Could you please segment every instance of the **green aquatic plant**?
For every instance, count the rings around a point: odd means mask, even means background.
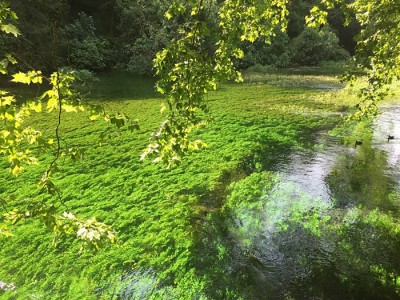
[[[235,238],[245,248],[249,248],[254,242],[261,230],[263,225],[262,221],[262,217],[266,208],[262,200],[262,198],[270,192],[277,180],[276,176],[268,172],[262,172],[260,173],[254,173],[242,180],[232,183],[229,188],[230,192],[229,196],[227,198],[224,210],[231,220],[231,224],[230,229]]]

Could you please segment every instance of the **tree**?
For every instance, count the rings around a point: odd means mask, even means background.
[[[182,153],[189,149],[196,149],[205,145],[200,141],[189,141],[188,136],[192,128],[203,125],[205,119],[201,116],[207,113],[207,107],[202,96],[211,89],[215,89],[220,81],[233,78],[241,81],[240,74],[235,70],[232,58],[243,58],[243,52],[239,47],[240,43],[246,40],[253,42],[260,36],[264,36],[267,43],[274,34],[274,29],[280,24],[284,30],[287,24],[287,1],[281,0],[268,4],[255,1],[243,1],[216,3],[212,1],[191,1],[184,4],[177,0],[166,14],[167,18],[187,18],[180,32],[181,36],[173,41],[169,46],[157,54],[155,66],[160,79],[158,83],[158,91],[166,95],[169,112],[169,117],[161,126],[159,131],[153,134],[154,143],[150,144],[144,155],[157,154],[155,161],[164,160],[171,164],[177,163]],[[358,106],[360,110],[353,116],[359,119],[365,116],[377,114],[377,104],[387,93],[387,86],[395,77],[399,78],[400,29],[397,25],[399,20],[400,4],[393,0],[380,2],[359,0],[350,3],[344,0],[321,1],[321,9],[315,5],[307,19],[310,26],[319,27],[327,22],[327,9],[332,9],[338,4],[350,22],[350,16],[354,14],[362,26],[358,39],[357,54],[355,59],[357,70],[347,76],[347,80],[351,80],[366,71],[368,86],[360,92],[361,100]],[[211,37],[217,37],[212,52],[205,51],[206,45]],[[212,11],[216,14],[211,18],[220,21],[215,28],[204,16],[210,16]]]
[[[360,91],[359,95],[361,99],[357,106],[359,110],[352,116],[358,120],[365,117],[374,116],[378,113],[378,103],[388,95],[389,87],[393,80],[400,78],[400,47],[398,46],[400,42],[400,27],[398,26],[400,19],[400,3],[395,0],[380,1],[366,0],[356,0],[350,3],[345,0],[330,0],[326,1],[321,1],[321,7],[315,7],[311,10],[311,14],[308,21],[311,26],[319,26],[326,23],[327,17],[326,9],[333,9],[337,4],[344,13],[347,18],[346,22],[348,25],[351,21],[351,16],[355,16],[361,27],[360,32],[357,37],[356,53],[354,57],[354,63],[355,69],[348,72],[344,79],[351,83],[354,80],[366,73],[366,86]]]
[[[275,34],[275,28],[280,27],[283,31],[286,27],[286,0],[278,0],[270,2],[250,1],[198,1],[192,0],[186,2],[174,1],[165,15],[168,19],[178,19],[183,20],[178,31],[179,35],[164,49],[158,53],[154,61],[156,72],[160,79],[157,84],[157,90],[167,97],[168,116],[159,129],[152,137],[154,141],[148,147],[142,158],[152,154],[156,155],[155,162],[162,161],[167,162],[169,166],[179,163],[180,156],[187,151],[201,148],[206,145],[201,141],[190,141],[188,137],[190,132],[195,128],[205,124],[208,109],[203,97],[208,91],[216,89],[220,82],[229,79],[242,80],[240,74],[235,68],[234,60],[243,58],[243,52],[240,48],[241,43],[245,41],[253,42],[262,35],[268,43]]]
[[[97,71],[106,69],[110,63],[111,51],[108,49],[110,45],[107,39],[98,37],[95,33],[96,29],[94,23],[93,17],[89,16],[84,13],[79,13],[78,18],[72,23],[65,26],[65,30],[69,38],[70,60],[71,65],[78,69],[87,69]]]
[[[25,69],[36,69],[45,72],[51,72],[55,70],[53,65],[64,66],[68,58],[68,39],[62,31],[67,20],[69,12],[69,6],[66,0],[47,1],[31,0],[27,3],[27,1],[16,0],[10,2],[10,8],[17,13],[19,19],[18,26],[20,34],[19,38],[7,38],[4,47],[7,47],[6,51],[14,53],[19,61],[18,68],[22,70]]]
[[[175,34],[173,30],[174,26],[166,26],[166,21],[164,15],[170,4],[170,1],[163,1],[155,0],[151,1],[135,0],[117,0],[115,6],[119,19],[117,24],[118,34],[116,38],[118,44],[122,46],[116,49],[121,67],[135,73],[145,75],[153,74],[153,61],[155,54],[167,45],[169,40],[171,40]]]
[[[353,11],[361,25],[361,31],[357,39],[355,62],[358,68],[367,72],[367,78],[368,86],[361,91],[360,95],[363,99],[358,106],[360,110],[358,118],[366,114],[376,115],[378,110],[377,103],[388,94],[388,87],[395,78],[400,79],[400,29],[399,25],[400,19],[400,3],[394,0],[384,1],[362,1],[358,0],[347,7]]]
[[[293,62],[303,65],[316,65],[322,61],[327,60],[331,60],[333,61],[349,59],[349,54],[339,46],[339,41],[336,35],[327,26],[320,30],[306,27],[300,35],[293,39],[292,43],[293,45]]]

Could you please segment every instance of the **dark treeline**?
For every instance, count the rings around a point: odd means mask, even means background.
[[[140,74],[152,74],[152,60],[156,52],[165,46],[177,33],[176,22],[184,23],[184,20],[174,20],[175,24],[165,19],[164,15],[171,1],[151,0],[13,0],[11,5],[19,17],[19,25],[22,35],[19,39],[3,37],[0,44],[6,51],[14,53],[20,63],[18,67],[51,71],[57,66],[67,66],[94,71],[104,71],[112,69],[125,70]],[[305,27],[305,17],[316,0],[294,0],[290,2],[289,26],[286,32],[277,31],[277,35],[272,44],[266,44],[262,39],[252,43],[244,43],[243,48],[246,54],[244,59],[238,63],[238,67],[245,68],[255,65],[271,65],[275,67],[284,67],[292,65],[316,65],[325,60],[344,60],[354,53],[354,37],[359,29],[356,23],[343,27],[344,18],[340,10],[331,10],[330,25],[320,30]]]

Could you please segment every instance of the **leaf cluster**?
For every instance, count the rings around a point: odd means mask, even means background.
[[[153,141],[148,147],[143,156],[156,155],[155,161],[166,161],[170,167],[179,163],[179,157],[189,150],[201,148],[205,145],[199,141],[189,142],[189,135],[192,130],[203,125],[205,120],[204,115],[209,111],[203,97],[210,91],[214,90],[221,81],[234,78],[240,82],[242,76],[235,68],[234,59],[243,57],[243,52],[240,48],[240,43],[246,40],[253,42],[261,35],[269,39],[274,35],[274,29],[279,25],[285,29],[286,1],[277,1],[261,4],[257,1],[227,1],[219,4],[212,1],[189,1],[184,4],[175,0],[165,15],[167,19],[182,17],[185,21],[178,29],[179,36],[172,41],[166,48],[158,53],[154,61],[156,72],[160,79],[157,83],[157,90],[166,96],[168,111],[168,118],[152,136]],[[213,44],[211,51],[208,45],[210,39]]]
[[[62,157],[68,156],[73,161],[83,158],[86,149],[67,147],[66,151],[62,149],[60,131],[62,112],[68,112],[89,111],[89,118],[93,120],[100,117],[119,129],[123,126],[129,124],[128,128],[132,130],[138,127],[137,121],[130,122],[128,117],[121,113],[109,114],[99,105],[86,104],[86,110],[82,103],[80,93],[74,89],[77,80],[84,77],[81,73],[68,69],[60,69],[46,77],[39,71],[19,72],[11,76],[13,82],[29,85],[34,84],[41,85],[45,80],[50,87],[40,96],[32,100],[28,99],[18,106],[13,95],[4,90],[0,90],[0,154],[7,157],[11,173],[16,176],[22,172],[26,164],[38,164],[40,155],[44,153],[53,153],[53,157],[48,167],[37,182],[38,192],[30,194],[29,200],[14,199],[8,203],[2,200],[2,205],[5,211],[2,218],[1,234],[7,236],[13,235],[9,232],[7,225],[13,225],[23,220],[31,218],[38,218],[51,230],[55,233],[55,237],[71,234],[77,232],[77,236],[86,244],[96,249],[107,240],[114,244],[115,236],[110,227],[92,218],[86,221],[77,218],[69,212],[59,215],[58,208],[53,204],[54,198],[58,200],[60,205],[64,205],[59,187],[53,181],[54,174],[60,171],[57,164],[58,160]],[[42,132],[27,124],[33,114],[42,112],[42,109],[48,113],[56,112],[55,143],[53,138],[46,138]],[[0,31],[6,34],[18,35],[18,31],[14,25],[7,23],[9,18],[16,19],[16,15],[8,8],[7,3],[2,2],[0,9]],[[8,64],[2,64],[4,67],[3,74]],[[7,56],[7,60],[12,60],[11,56]],[[10,210],[7,206],[15,206]]]

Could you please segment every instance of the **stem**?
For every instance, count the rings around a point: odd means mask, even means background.
[[[60,75],[58,69],[56,73],[57,78],[57,82],[56,86],[58,102],[59,106],[58,107],[58,115],[57,124],[55,130],[56,137],[57,143],[57,148],[56,155],[54,159],[51,163],[49,167],[49,169],[53,166],[60,156],[61,148],[61,144],[59,130],[61,124],[62,108],[62,100],[60,96],[60,88],[59,81]]]
[[[50,164],[49,167],[46,172],[46,174],[47,178],[50,174],[51,170],[54,166],[56,162],[59,158],[61,153],[61,139],[59,131],[61,123],[62,111],[62,101],[60,91],[60,74],[58,70],[57,69],[56,75],[57,77],[56,82],[56,86],[58,102],[59,106],[58,107],[58,111],[57,124],[55,129],[55,133],[57,142],[57,145],[56,154],[53,160]],[[66,206],[62,200],[61,195],[61,193],[57,190],[56,189],[57,194],[62,205]]]

